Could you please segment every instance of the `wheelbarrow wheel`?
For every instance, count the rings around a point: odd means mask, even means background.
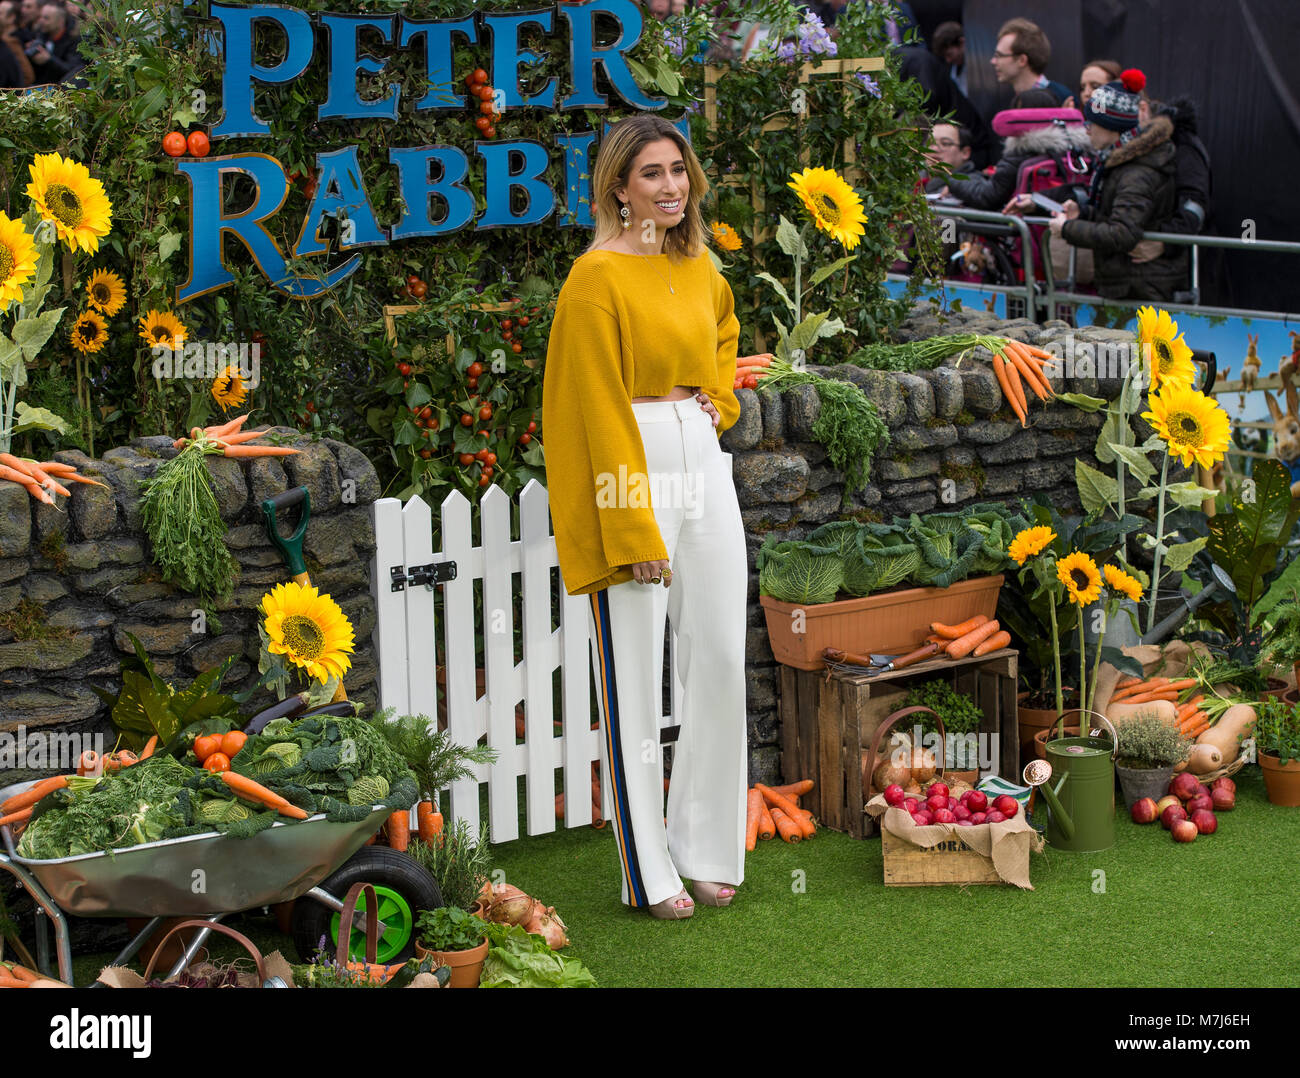
[[[444,905],[437,882],[430,872],[406,854],[384,847],[373,846],[362,848],[318,886],[341,901],[353,884],[364,882],[374,885],[379,902],[379,917],[386,927],[378,942],[377,961],[384,963],[401,962],[414,955],[415,919],[421,910],[438,908]],[[294,903],[291,932],[300,960],[309,963],[317,953],[324,937],[326,952],[332,957],[337,951],[339,914],[305,895]],[[364,933],[353,928],[350,954],[356,960],[364,959]]]

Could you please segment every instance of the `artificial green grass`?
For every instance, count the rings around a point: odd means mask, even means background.
[[[1116,845],[1108,852],[1080,854],[1047,848],[1031,858],[1032,892],[1006,886],[884,887],[880,840],[858,840],[824,829],[806,843],[764,842],[748,857],[745,882],[729,908],[698,907],[690,920],[664,922],[623,908],[613,832],[582,827],[494,846],[496,865],[509,881],[556,908],[568,926],[571,954],[583,960],[603,987],[868,986],[1179,987],[1300,986],[1300,811],[1268,804],[1258,767],[1238,773],[1237,809],[1220,815],[1218,832],[1187,845],[1177,844],[1159,825],[1134,826],[1120,800],[1116,814]],[[278,947],[294,962],[293,944],[266,919],[249,914],[235,922],[266,952]],[[76,959],[77,984],[90,982],[113,955],[87,955]],[[236,957],[223,943],[214,947],[217,956]]]

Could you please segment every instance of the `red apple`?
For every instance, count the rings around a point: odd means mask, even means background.
[[[969,820],[972,814],[972,812],[966,804],[958,804],[952,811],[958,821]]]
[[[915,797],[907,797],[903,803],[903,807],[911,814],[915,814],[921,804]]]
[[[1198,833],[1204,835],[1213,834],[1217,829],[1217,818],[1212,811],[1201,809],[1192,813],[1189,820],[1195,826]]]
[[[971,790],[967,796],[967,802],[968,806],[972,812],[982,812],[986,810],[988,803],[987,795],[983,791],[977,790]]]
[[[933,823],[933,818],[931,813],[927,809],[922,809],[913,814],[913,818],[916,823],[921,826],[927,826]]]
[[[958,826],[968,827],[969,826],[973,826],[973,821],[969,818],[959,818],[956,822]]]
[[[948,799],[946,795],[932,794],[927,799],[926,804],[932,812],[948,808]]]
[[[1004,822],[1007,816],[995,809],[985,814],[985,822],[990,824]]]
[[[973,812],[970,818],[971,825],[981,825],[987,822],[987,817],[985,812]]]
[[[946,808],[937,810],[934,814],[934,823],[952,824],[956,822],[957,818],[952,810]]]
[[[903,805],[905,799],[905,793],[903,787],[897,784],[891,784],[884,789],[883,794],[886,803],[891,806],[896,807]]]
[[[1216,812],[1232,811],[1235,807],[1235,791],[1217,786],[1211,790],[1211,809]]]
[[[1162,826],[1167,830],[1171,830],[1174,823],[1187,819],[1187,814],[1184,808],[1175,804],[1165,809],[1161,816]]]
[[[1189,843],[1196,839],[1198,832],[1196,825],[1187,819],[1180,819],[1170,828],[1172,837],[1176,842]]]
[[[1174,795],[1184,802],[1197,794],[1201,785],[1195,775],[1187,771],[1175,775],[1170,784],[1169,793]]]
[[[1148,797],[1135,802],[1131,809],[1131,817],[1134,822],[1140,824],[1148,824],[1154,822],[1158,817],[1157,804],[1152,798]]]
[[[1013,797],[1007,794],[1002,794],[993,800],[993,807],[998,811],[1008,818],[1014,816],[1019,807],[1019,802]]]
[[[934,782],[928,787],[927,796],[931,796],[940,795],[946,799],[950,793],[949,787],[944,782]]]
[[[1224,789],[1235,795],[1237,789],[1234,781],[1230,778],[1226,776],[1222,776],[1212,782],[1211,789],[1211,795],[1216,790]]]
[[[1181,807],[1181,802],[1175,795],[1167,795],[1157,801],[1157,816],[1162,817],[1165,810],[1171,806],[1177,806]]]
[[[1185,808],[1190,818],[1199,810],[1212,810],[1213,804],[1211,796],[1208,793],[1203,795],[1199,794],[1192,798],[1186,803]]]

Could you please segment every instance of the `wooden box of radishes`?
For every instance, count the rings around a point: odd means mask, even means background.
[[[921,790],[919,796],[907,796],[901,786],[893,785],[867,803],[867,812],[881,820],[884,883],[888,886],[966,885],[1006,883],[1030,890],[1029,854],[1043,850],[1043,839],[1028,822],[1018,800],[1006,794],[991,798],[979,789],[958,790],[936,780]]]

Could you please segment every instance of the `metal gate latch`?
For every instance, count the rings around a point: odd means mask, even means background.
[[[411,566],[408,572],[404,566],[398,565],[390,567],[391,592],[402,591],[408,584],[413,587],[422,585],[432,590],[433,585],[457,578],[457,569],[455,560]]]

